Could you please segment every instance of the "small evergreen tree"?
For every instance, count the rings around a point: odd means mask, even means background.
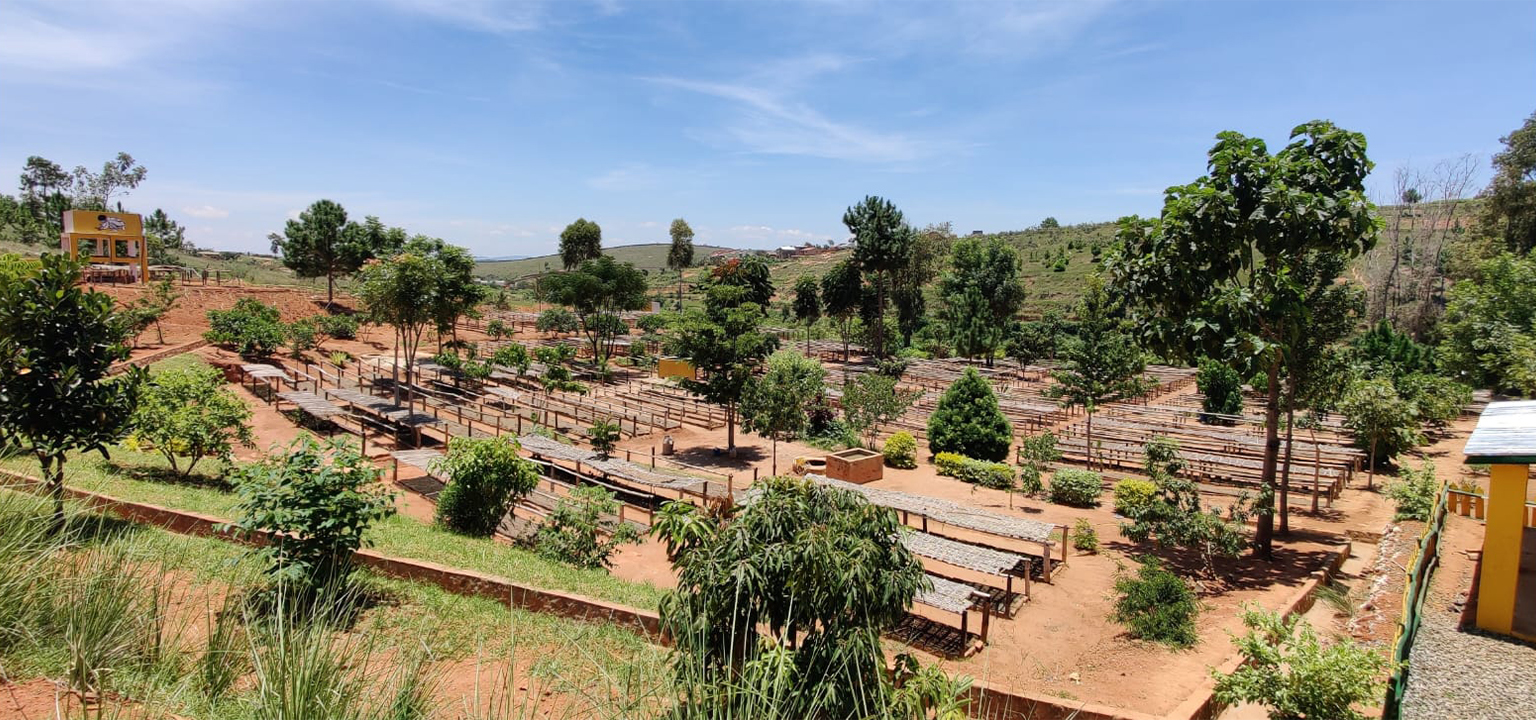
[[[928,423],[928,440],[931,453],[954,452],[968,457],[997,462],[1006,459],[1011,441],[1012,426],[1001,411],[991,385],[973,368],[966,368],[963,374],[945,391]]]
[[[620,429],[618,425],[606,420],[600,420],[589,428],[588,437],[593,448],[599,456],[605,459],[609,458],[612,454],[620,436]]]
[[[1423,442],[1417,411],[1413,404],[1401,397],[1389,379],[1375,378],[1356,382],[1346,393],[1340,407],[1346,427],[1354,433],[1356,443],[1368,451],[1369,461],[1368,488],[1374,487],[1374,476],[1379,452],[1388,459]]]
[[[1092,427],[1093,416],[1101,405],[1144,394],[1149,388],[1149,382],[1142,377],[1145,366],[1144,355],[1126,329],[1126,323],[1115,316],[1116,307],[1099,279],[1093,277],[1078,307],[1078,334],[1067,341],[1063,367],[1051,373],[1055,382],[1046,392],[1048,397],[1058,398],[1064,407],[1083,407],[1086,413],[1085,434],[1088,468],[1094,467]]]

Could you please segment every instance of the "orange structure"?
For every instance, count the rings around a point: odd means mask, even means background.
[[[61,235],[61,249],[75,259],[88,259],[87,277],[106,275],[116,280],[143,282],[148,279],[148,255],[141,216],[137,214],[79,210],[70,210],[63,213],[63,231]]]

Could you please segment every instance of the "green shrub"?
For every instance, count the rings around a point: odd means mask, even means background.
[[[517,446],[505,438],[472,439],[465,437],[455,437],[450,440],[447,454],[437,461],[435,469],[448,478],[447,485],[439,495],[435,518],[437,523],[455,532],[478,537],[488,537],[493,534],[510,508],[537,485],[539,477],[535,467],[517,454]]]
[[[1064,468],[1056,471],[1050,480],[1049,499],[1055,503],[1078,507],[1093,507],[1099,505],[1099,499],[1103,491],[1103,483],[1101,473],[1073,468]]]
[[[1037,435],[1027,436],[1022,439],[1017,453],[1020,470],[1019,486],[1021,491],[1030,495],[1039,494],[1043,489],[1043,474],[1055,462],[1060,459],[1060,452],[1056,445],[1057,440],[1054,434],[1047,430]]]
[[[183,369],[169,370],[158,374],[143,388],[131,422],[130,445],[142,451],[154,450],[165,456],[173,472],[183,477],[189,476],[196,465],[204,458],[215,458],[229,462],[233,457],[234,443],[252,446],[253,438],[248,422],[253,414],[244,401],[224,388],[224,376],[216,369],[203,364]],[[183,468],[180,457],[189,460]]]
[[[1125,626],[1131,637],[1158,642],[1177,647],[1188,647],[1198,640],[1195,622],[1198,607],[1194,593],[1182,579],[1162,566],[1153,558],[1144,559],[1134,577],[1123,574],[1116,579],[1114,588],[1118,596],[1112,617]]]
[[[916,452],[917,446],[915,438],[908,432],[900,431],[888,438],[883,449],[885,463],[891,467],[903,469],[912,469],[917,467],[916,458]]]
[[[607,567],[611,556],[619,545],[638,541],[639,533],[632,525],[618,523],[614,517],[620,508],[613,492],[597,486],[582,486],[572,490],[569,497],[560,500],[546,523],[539,528],[534,540],[537,552],[546,558],[584,568],[594,569]]]
[[[620,429],[617,424],[604,420],[599,420],[589,428],[588,438],[593,448],[601,457],[606,458],[612,454],[620,436]]]
[[[295,321],[284,326],[284,332],[287,344],[293,354],[297,356],[305,352],[316,348],[318,335],[315,323],[310,319],[306,318]]]
[[[1203,396],[1201,422],[1209,424],[1228,424],[1229,420],[1216,416],[1241,414],[1243,405],[1242,379],[1239,373],[1228,365],[1208,358],[1201,358],[1196,378],[1197,387]]]
[[[318,590],[340,582],[351,572],[353,552],[367,543],[366,536],[371,525],[395,513],[393,495],[379,486],[380,469],[351,446],[337,441],[320,441],[303,434],[284,451],[270,456],[260,463],[240,467],[233,475],[240,501],[233,527],[243,534],[265,531],[283,535],[284,541],[255,547],[250,552],[265,562],[271,579],[294,590]]]
[[[316,327],[319,333],[329,338],[348,340],[356,339],[359,328],[359,321],[355,315],[342,314],[340,315],[320,315],[315,318]]]
[[[1014,481],[1014,472],[1013,467],[1005,463],[996,463],[972,459],[968,459],[962,464],[958,478],[966,482],[994,489],[1009,489],[1013,487]]]
[[[1353,706],[1365,703],[1379,704],[1383,680],[1394,666],[1375,649],[1358,645],[1347,638],[1325,645],[1307,622],[1298,615],[1284,620],[1278,614],[1248,609],[1243,618],[1248,633],[1233,640],[1246,662],[1230,675],[1215,673],[1214,698],[1225,704],[1253,703],[1269,707],[1271,718],[1326,718],[1340,720],[1362,720],[1365,716]]]
[[[1072,544],[1075,550],[1096,555],[1099,547],[1099,539],[1097,531],[1089,520],[1085,518],[1079,518],[1075,521],[1072,531]]]
[[[262,357],[271,355],[284,343],[286,331],[276,307],[264,304],[254,298],[246,297],[238,300],[231,310],[211,310],[207,312],[210,329],[203,335],[211,343],[233,346],[241,355]]]
[[[928,439],[930,448],[934,453],[951,452],[978,459],[992,461],[1004,461],[1007,457],[1012,435],[1012,426],[1001,412],[991,385],[972,368],[968,369],[944,392],[928,422]]]
[[[1114,484],[1114,509],[1116,513],[1126,517],[1136,517],[1139,510],[1151,503],[1157,491],[1157,485],[1151,481],[1136,479],[1127,479]]]
[[[949,452],[940,452],[934,456],[934,461],[938,474],[953,477],[958,477],[964,464],[968,458],[957,453]]]
[[[1386,493],[1395,503],[1395,519],[1427,521],[1439,494],[1443,491],[1432,463],[1426,459],[1417,471],[1404,464],[1400,472],[1399,480],[1387,486]]]

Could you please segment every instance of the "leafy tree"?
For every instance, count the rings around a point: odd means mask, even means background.
[[[767,436],[772,442],[772,473],[777,476],[777,442],[803,434],[808,426],[807,408],[823,391],[826,372],[819,362],[792,350],[780,350],[768,358],[766,373],[749,384],[743,396],[741,406],[741,422],[744,430]]]
[[[202,459],[212,457],[228,462],[232,459],[234,442],[250,446],[254,440],[248,423],[253,413],[242,400],[223,388],[223,376],[217,369],[203,365],[159,373],[143,388],[130,424],[131,439],[140,447],[157,451],[167,459],[173,471],[183,478],[188,477]],[[181,467],[179,458],[190,459],[185,468]]]
[[[26,211],[21,238],[24,242],[37,243],[56,241],[62,231],[62,216],[64,212],[75,207],[74,200],[69,194],[72,188],[69,173],[56,163],[38,156],[29,156],[20,175],[19,191],[19,209]]]
[[[178,305],[182,294],[173,281],[168,279],[154,283],[150,286],[148,295],[138,302],[139,306],[152,311],[154,318],[154,324],[157,330],[157,343],[164,344],[163,330],[160,321],[172,310]]]
[[[630,263],[619,263],[607,255],[586,261],[575,270],[550,276],[545,279],[545,296],[551,302],[571,306],[592,349],[594,359],[600,366],[606,364],[612,354],[616,338],[629,331],[619,312],[644,309],[647,305],[645,276]]]
[[[821,295],[825,313],[833,320],[844,343],[844,363],[849,360],[849,345],[852,334],[852,325],[859,312],[863,295],[862,282],[858,267],[849,261],[845,260],[834,265],[821,278]]]
[[[1482,223],[1489,232],[1500,237],[1511,252],[1525,254],[1536,247],[1536,113],[1532,113],[1517,130],[1500,139],[1506,149],[1493,156],[1494,176],[1484,194]]]
[[[1449,378],[1427,373],[1413,373],[1400,378],[1394,383],[1401,395],[1414,405],[1418,419],[1422,422],[1443,431],[1450,423],[1460,417],[1462,412],[1472,401],[1472,391],[1469,387]]]
[[[360,274],[357,292],[372,322],[393,328],[397,357],[403,360],[406,385],[413,386],[415,360],[425,331],[430,327],[440,328],[477,303],[485,289],[473,282],[473,259],[464,251],[434,238],[415,236],[397,254],[385,261],[369,263]],[[396,403],[401,399],[401,382],[394,382]],[[407,397],[410,403],[415,402],[413,390]]]
[[[1200,553],[1204,573],[1214,577],[1214,557],[1237,557],[1248,544],[1244,523],[1247,517],[1246,498],[1240,498],[1224,513],[1218,507],[1203,508],[1198,487],[1194,482],[1179,476],[1184,464],[1176,441],[1159,435],[1144,447],[1144,467],[1156,491],[1149,501],[1127,509],[1128,522],[1121,525],[1121,534],[1134,542],[1154,542],[1158,547],[1187,549]]]
[[[1011,324],[1004,349],[1008,356],[1017,362],[1021,371],[1025,370],[1029,365],[1043,359],[1054,357],[1059,338],[1053,334],[1054,326],[1045,320],[1017,322]]]
[[[1536,396],[1536,259],[1505,253],[1482,263],[1472,277],[1457,282],[1449,291],[1447,308],[1440,326],[1441,341],[1438,347],[1438,355],[1444,367],[1475,386]]]
[[[675,641],[673,661],[678,680],[690,697],[705,693],[724,710],[752,703],[753,693],[738,681],[773,662],[774,674],[794,685],[775,709],[787,717],[859,718],[876,716],[894,699],[879,634],[902,620],[917,594],[928,584],[920,563],[899,540],[904,530],[893,511],[869,504],[861,495],[792,477],[772,477],[757,483],[753,497],[730,517],[711,516],[683,503],[668,503],[652,530],[664,540],[678,575],[678,588],[661,600],[662,624]],[[782,651],[791,636],[799,641],[795,651]]]
[[[1198,630],[1195,621],[1199,608],[1195,595],[1184,580],[1161,566],[1155,558],[1148,557],[1142,560],[1135,576],[1120,575],[1115,582],[1115,590],[1118,595],[1113,614],[1114,619],[1126,626],[1131,637],[1158,642],[1177,648],[1189,647],[1198,640]]]
[[[1232,421],[1222,416],[1240,415],[1243,407],[1243,385],[1241,375],[1228,364],[1206,358],[1200,358],[1196,380],[1197,387],[1202,395],[1202,407],[1203,413],[1200,417],[1201,423],[1231,425]]]
[[[611,456],[620,436],[620,429],[618,425],[606,420],[600,420],[589,428],[588,438],[595,452],[602,458],[606,459]]]
[[[580,329],[580,322],[575,314],[563,308],[550,308],[540,313],[535,322],[535,327],[539,332],[558,333],[565,333],[574,332]]]
[[[334,281],[336,276],[354,273],[373,255],[373,250],[366,242],[366,235],[350,228],[345,208],[334,201],[323,199],[314,203],[296,219],[287,221],[283,233],[270,235],[274,248],[281,254],[284,265],[301,277],[325,277],[327,282],[327,305],[334,302]]]
[[[1336,276],[1326,274],[1374,245],[1380,225],[1364,192],[1363,181],[1373,166],[1365,155],[1365,138],[1321,120],[1295,127],[1287,147],[1271,155],[1262,140],[1224,131],[1208,155],[1209,174],[1188,185],[1169,189],[1160,220],[1123,219],[1118,233],[1119,249],[1105,262],[1118,293],[1133,300],[1129,312],[1155,350],[1166,356],[1187,360],[1202,356],[1222,358],[1245,376],[1255,369],[1265,375],[1265,447],[1254,550],[1261,556],[1270,557],[1280,448],[1281,373],[1290,356],[1309,332],[1308,289],[1335,283]]]
[[[1099,280],[1093,277],[1079,305],[1077,335],[1067,339],[1062,367],[1052,372],[1054,384],[1046,390],[1046,396],[1058,399],[1064,407],[1083,407],[1086,413],[1085,432],[1088,466],[1092,469],[1094,450],[1092,428],[1093,416],[1101,405],[1145,394],[1150,387],[1142,375],[1145,368],[1144,354],[1126,328],[1126,323],[1115,316],[1118,309]]]
[[[112,208],[112,196],[119,194],[126,194],[137,187],[146,177],[148,171],[126,152],[119,152],[114,159],[105,162],[100,173],[93,173],[83,166],[77,166],[71,174],[73,185],[73,204],[78,209],[106,210]]]
[[[618,522],[615,516],[620,507],[613,492],[598,486],[581,486],[571,490],[569,496],[558,501],[548,520],[539,527],[534,538],[534,546],[541,556],[581,568],[596,569],[609,567],[612,554],[622,545],[638,542],[641,535],[634,525]]]
[[[819,284],[815,278],[805,274],[799,278],[794,286],[793,312],[796,319],[806,325],[807,334],[806,339],[806,354],[810,353],[811,330],[814,325],[821,317],[821,303],[819,295]]]
[[[253,546],[249,552],[266,563],[268,576],[280,586],[305,594],[337,586],[351,573],[354,551],[368,544],[367,534],[371,526],[395,513],[392,495],[378,483],[381,472],[369,459],[339,441],[320,442],[305,433],[283,450],[256,464],[240,466],[233,475],[239,502],[233,528],[243,534],[270,532],[270,541]]]
[[[876,295],[876,320],[874,326],[873,351],[876,357],[884,357],[886,353],[883,322],[886,306],[886,295],[895,273],[910,264],[914,235],[901,213],[890,201],[874,196],[867,196],[862,202],[847,209],[842,221],[853,236],[853,261],[863,273],[868,273],[873,283]]]
[[[941,397],[928,423],[928,442],[931,453],[954,452],[968,457],[997,462],[1007,458],[1012,436],[1012,426],[1000,410],[992,386],[973,368],[967,367],[963,374],[953,382]]]
[[[586,386],[574,380],[570,370],[564,365],[575,357],[575,348],[568,345],[537,347],[535,354],[539,362],[545,364],[545,374],[539,380],[547,393],[558,392],[575,392],[583,395],[587,390]]]
[[[559,242],[559,253],[565,270],[570,270],[589,260],[594,260],[602,255],[600,226],[596,223],[579,217],[561,232]]]
[[[775,291],[770,269],[765,258],[754,255],[743,258],[730,260],[715,267],[711,273],[711,282],[721,285],[737,287],[743,290],[742,302],[756,303],[765,315]]]
[[[847,428],[861,437],[866,446],[873,447],[875,435],[880,427],[900,417],[921,397],[921,391],[897,389],[898,379],[882,373],[863,373],[844,384],[841,402]]]
[[[81,283],[81,266],[61,254],[43,254],[35,268],[24,269],[15,260],[0,266],[0,441],[16,451],[28,453],[38,460],[46,490],[55,503],[55,526],[62,528],[64,467],[70,452],[96,451],[106,456],[107,447],[125,434],[138,398],[143,372],[135,367],[113,377],[110,366],[129,357],[126,326],[108,294],[86,290]]]
[[[526,347],[517,343],[510,343],[496,349],[492,356],[492,360],[494,364],[516,369],[519,377],[525,375],[531,365],[532,359]]]
[[[519,500],[529,494],[539,483],[539,473],[532,463],[518,455],[518,445],[504,437],[488,438],[452,437],[449,442],[447,454],[435,461],[434,469],[447,477],[447,483],[438,498],[435,514],[436,523],[455,532],[476,537],[491,537]]]
[[[684,388],[726,409],[728,451],[734,453],[737,407],[756,369],[776,347],[778,339],[759,330],[763,315],[759,304],[744,301],[745,291],[737,286],[712,284],[706,290],[705,308],[691,309],[682,315],[671,343],[674,354],[685,359],[702,374],[702,379],[681,379]]]
[[[1310,625],[1299,614],[1288,617],[1249,607],[1242,618],[1249,632],[1232,640],[1245,660],[1231,675],[1212,671],[1215,680],[1214,697],[1223,704],[1256,703],[1270,708],[1269,717],[1275,720],[1300,720],[1304,718],[1328,718],[1342,720],[1363,720],[1366,716],[1355,709],[1355,705],[1378,703],[1383,680],[1392,666],[1376,649],[1359,646],[1347,637],[1325,645]]]
[[[1341,404],[1344,426],[1354,434],[1356,442],[1368,450],[1370,471],[1368,478],[1368,488],[1373,487],[1374,474],[1378,458],[1378,450],[1383,451],[1386,459],[1423,442],[1417,410],[1413,404],[1401,397],[1391,382],[1385,378],[1359,380],[1346,392]]]
[[[940,318],[953,340],[957,353],[966,357],[985,357],[989,366],[996,350],[1006,342],[1012,319],[1023,306],[1026,293],[1021,277],[1021,263],[1017,250],[996,238],[984,242],[973,237],[955,241],[951,251],[950,270],[941,277],[938,289],[943,302]]]
[[[939,276],[940,267],[948,256],[956,239],[948,222],[929,226],[915,233],[908,262],[893,273],[891,301],[895,308],[897,325],[904,344],[910,346],[916,333],[926,325],[928,318],[925,289]]]
[[[143,226],[151,264],[166,264],[173,260],[169,250],[182,250],[185,244],[185,228],[168,216],[163,209],[158,208],[143,219]]]
[[[672,220],[669,230],[671,242],[667,260],[667,266],[678,273],[678,309],[681,309],[683,298],[683,272],[693,264],[695,251],[693,243],[694,232],[690,225],[682,217]]]
[[[1043,220],[1042,220],[1039,227],[1042,229],[1056,229],[1060,227],[1060,225],[1056,218],[1052,217],[1047,217]]]

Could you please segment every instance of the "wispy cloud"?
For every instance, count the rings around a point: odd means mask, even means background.
[[[230,214],[229,210],[211,205],[200,205],[198,206],[183,207],[182,212],[187,215],[193,217],[207,219],[218,219],[227,218]]]
[[[469,30],[498,34],[509,34],[522,33],[539,29],[544,25],[546,14],[546,4],[539,0],[388,0],[388,4],[399,10],[420,15]]]
[[[608,191],[627,191],[653,188],[659,184],[658,172],[646,164],[629,163],[615,168],[587,180],[588,186],[594,189]]]
[[[745,82],[717,82],[671,77],[651,77],[644,80],[660,85],[713,97],[731,103],[738,112],[722,130],[730,139],[755,153],[812,156],[832,159],[884,163],[899,163],[917,160],[937,152],[937,145],[902,133],[880,131],[847,122],[832,119],[808,104],[790,97],[790,90]],[[817,61],[822,68],[835,67],[823,59]]]

